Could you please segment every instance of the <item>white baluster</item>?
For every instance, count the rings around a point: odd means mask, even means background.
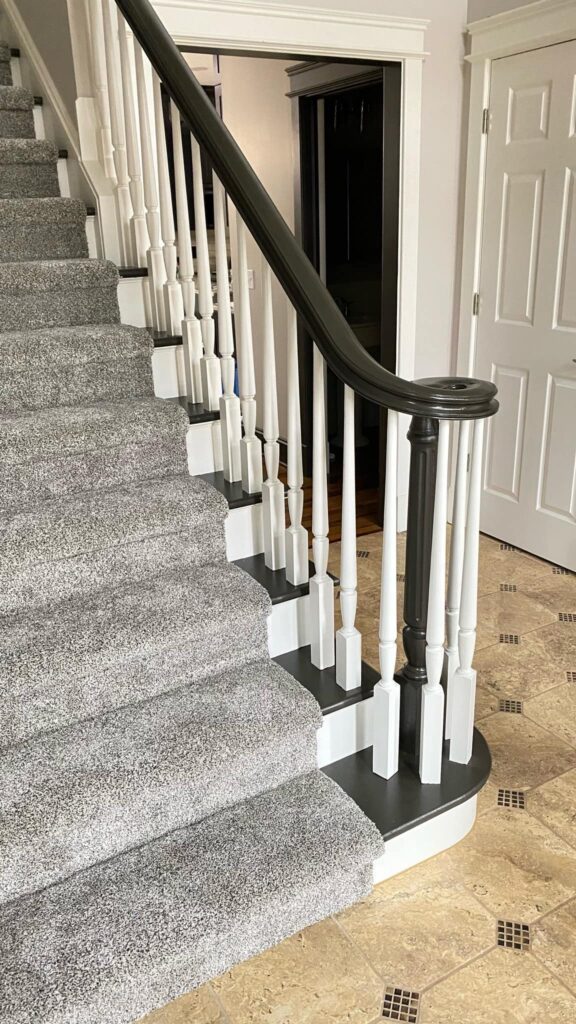
[[[116,193],[120,230],[122,241],[122,258],[125,266],[134,265],[135,260],[132,227],[132,203],[130,194],[126,144],[118,36],[116,19],[112,15],[111,4],[114,0],[103,0],[102,10],[104,30],[108,92],[110,107],[110,116],[114,163],[116,175]]]
[[[219,408],[220,387],[221,379],[219,361],[215,354],[215,330],[212,288],[202,171],[200,147],[192,135],[191,139],[196,251],[196,265],[198,281],[198,311],[200,315],[204,354],[201,361],[201,367],[203,402],[206,410],[215,411]]]
[[[482,457],[484,421],[479,419],[475,424],[471,463],[465,538],[459,630],[459,666],[453,677],[453,697],[450,748],[450,759],[464,764],[468,762],[472,754],[476,681],[476,670],[472,668],[476,639],[479,543],[480,508],[482,485]]]
[[[233,332],[230,297],[230,280],[226,231],[225,194],[223,186],[217,177],[213,173],[213,187],[217,288],[218,316],[218,334],[222,383],[222,394],[219,401],[223,467],[224,477],[229,482],[242,480],[240,451],[241,429],[240,402],[234,391],[235,369]]]
[[[117,16],[121,72],[123,90],[127,164],[130,181],[129,186],[133,212],[132,222],[135,242],[136,264],[141,267],[146,266],[149,243],[146,221],[142,173],[136,115],[130,41],[132,35],[121,13],[117,10]]]
[[[171,109],[177,219],[177,243],[179,263],[179,279],[182,289],[184,316],[182,323],[182,332],[187,389],[188,396],[192,403],[201,403],[202,396],[200,362],[202,357],[202,338],[200,324],[195,314],[196,295],[189,215],[180,116],[178,109],[172,100]]]
[[[175,230],[168,162],[165,126],[160,80],[153,70],[153,85],[156,143],[161,229],[163,244],[163,254],[166,276],[164,291],[166,322],[166,330],[171,335],[180,335],[184,313],[181,285],[177,279],[177,253],[175,241]]]
[[[234,299],[241,405],[244,433],[240,444],[241,452],[242,482],[243,490],[248,493],[259,493],[262,489],[262,443],[256,436],[256,391],[251,317],[248,278],[246,239],[246,228],[240,216],[236,215],[237,258],[234,276]]]
[[[290,524],[286,534],[286,579],[294,585],[301,585],[309,580],[308,543],[308,532],[302,524],[303,506],[304,500],[300,400],[297,324],[296,313],[292,304],[288,301],[287,322],[287,413],[288,453],[287,457],[288,505]]]
[[[270,267],[263,260],[263,410],[264,454],[267,476],[262,488],[262,509],[265,565],[274,571],[286,566],[285,538],[285,512],[284,485],[278,478],[280,451],[278,417],[276,362],[273,317],[272,286],[272,277]]]
[[[441,684],[441,679],[444,660],[445,614],[446,533],[449,438],[449,421],[440,421],[439,426],[433,528],[431,554],[426,640],[426,668],[428,681],[422,689],[420,751],[420,776],[423,783],[440,783],[441,771],[444,719],[444,691]]]
[[[355,624],[357,604],[356,502],[354,392],[349,386],[344,386],[344,440],[343,457],[340,595],[342,626],[336,634],[336,681],[345,691],[361,686],[361,635]]]
[[[374,687],[373,720],[374,733],[373,752],[373,771],[378,775],[389,780],[398,770],[400,714],[400,686],[394,679],[397,649],[397,463],[398,437],[398,413],[389,409],[388,414],[382,560],[379,635],[379,659],[381,678]]]
[[[106,71],[106,61],[104,41],[104,31],[102,17],[102,7],[99,0],[93,0],[88,5],[92,62],[95,91],[95,97],[100,127],[100,150],[106,175],[111,181],[116,181],[110,120],[110,109]]]
[[[324,359],[314,344],[313,369],[314,380],[313,389],[313,478],[312,513],[313,551],[315,574],[310,581],[311,662],[320,670],[334,665],[335,659],[334,615],[334,583],[327,571],[329,548],[329,528],[326,451],[327,447],[326,428],[326,368]]]
[[[466,515],[467,469],[470,422],[465,420],[459,424],[456,473],[454,493],[446,613],[446,654],[445,658],[447,691],[446,698],[446,712],[445,735],[447,739],[451,737],[451,728],[453,693],[452,680],[459,663],[458,642],[458,625],[462,580]]]
[[[160,224],[160,215],[149,111],[149,100],[147,87],[143,51],[135,40],[134,46],[140,134],[142,153],[144,196],[146,208],[146,221],[150,245],[147,254],[147,259],[154,324],[158,331],[166,331],[166,311],[164,297],[164,287],[166,280],[166,273],[162,248]]]

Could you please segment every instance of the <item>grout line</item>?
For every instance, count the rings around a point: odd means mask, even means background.
[[[207,987],[215,1002],[223,1018],[221,1024],[233,1024],[232,1018],[230,1017],[222,1000],[218,992],[212,987],[212,981],[208,981]]]
[[[450,971],[447,974],[419,990],[421,994],[427,993],[439,984],[444,982],[479,960],[486,956],[498,947],[496,941],[479,953],[476,954],[468,960]],[[496,930],[496,917],[494,920],[494,926]],[[483,909],[486,910],[485,906]]]
[[[541,957],[538,953],[534,951],[533,947],[531,944],[529,956],[531,954],[544,970],[562,986],[571,996],[576,997],[576,989],[572,990],[541,958]]]
[[[576,845],[567,840],[555,830],[556,829],[548,824],[535,813],[529,810],[529,794],[534,790],[527,790],[526,792],[528,797],[526,809],[528,814],[532,816],[535,820],[554,835],[562,842],[572,850],[574,850],[574,854],[576,858]],[[570,899],[576,898],[576,891],[573,896]],[[546,780],[550,782],[555,780]]]
[[[334,915],[330,918],[345,938],[360,955],[371,970],[382,984],[386,984],[386,980],[382,974],[376,968],[364,950],[348,932],[344,926]]]

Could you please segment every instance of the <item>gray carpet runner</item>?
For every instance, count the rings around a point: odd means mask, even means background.
[[[271,609],[267,593],[225,557],[227,503],[211,486],[187,474],[187,416],[177,402],[154,399],[149,332],[119,324],[117,268],[105,261],[88,259],[84,203],[59,196],[55,146],[33,138],[32,96],[11,84],[9,48],[0,43],[0,682],[0,1024],[126,1024],[281,939],[358,899],[370,889],[373,858],[381,853],[381,837],[341,790],[316,770],[316,733],[322,718],[313,698],[268,656],[266,618]]]

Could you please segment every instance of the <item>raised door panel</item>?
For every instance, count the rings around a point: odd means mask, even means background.
[[[551,82],[547,81],[542,83],[530,86],[510,88],[508,96],[507,143],[538,141],[548,136]]]
[[[496,320],[512,324],[532,325],[534,316],[534,299],[538,267],[538,249],[540,228],[543,179],[542,173],[505,174],[503,184],[497,285]]]
[[[541,453],[538,504],[540,510],[568,522],[576,523],[576,379],[569,377],[559,377],[550,375],[548,378],[542,449]]]
[[[498,388],[500,405],[499,415],[489,420],[487,450],[485,466],[485,489],[516,503],[519,499],[522,454],[525,423],[528,380],[528,371],[524,369],[493,365],[491,378]]]
[[[561,223],[558,268],[556,287],[554,327],[572,331],[576,330],[576,172],[570,167],[566,171]]]

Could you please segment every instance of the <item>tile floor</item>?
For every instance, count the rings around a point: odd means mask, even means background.
[[[576,624],[561,622],[561,613],[576,613],[576,578],[519,551],[502,550],[497,540],[481,537],[479,625],[476,664],[478,671],[477,723],[490,745],[493,757],[493,777],[479,797],[478,819],[470,835],[453,849],[376,887],[371,896],[342,914],[310,928],[145,1018],[145,1024],[373,1024],[391,1019],[416,1024],[574,1024],[576,1020]],[[377,655],[377,631],[372,612],[378,595],[380,536],[360,537],[357,548],[370,554],[359,558],[359,625],[364,633],[364,657],[373,663]],[[498,921],[527,926],[520,932],[529,948],[520,952],[497,945]],[[521,701],[521,714],[499,711],[500,699]],[[500,643],[500,633],[518,637],[518,643]],[[504,801],[526,804],[523,810],[501,807]],[[520,791],[525,797],[499,795],[499,789]],[[339,565],[338,545],[332,545],[332,565]],[[503,936],[514,933],[502,924]]]

